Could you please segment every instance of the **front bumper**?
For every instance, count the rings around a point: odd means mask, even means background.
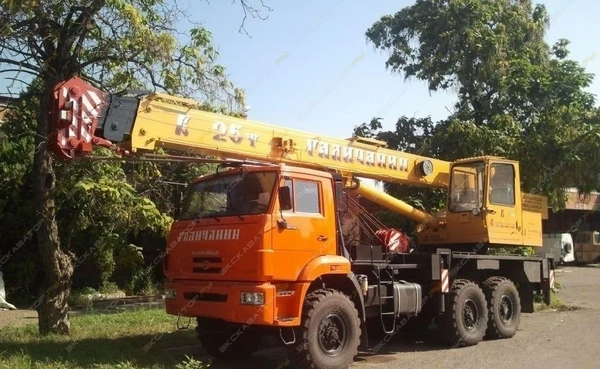
[[[165,284],[165,289],[175,289],[175,298],[166,298],[166,310],[168,314],[190,317],[199,317],[220,319],[230,323],[288,326],[297,322],[289,321],[283,322],[276,319],[277,303],[277,286],[270,283],[219,282],[203,281],[193,281],[187,280],[169,282]],[[264,292],[264,305],[242,305],[241,300],[241,292]]]

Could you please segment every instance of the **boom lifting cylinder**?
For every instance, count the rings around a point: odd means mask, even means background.
[[[363,183],[356,179],[352,179],[350,184],[347,184],[347,190],[355,194],[363,197],[385,208],[405,216],[414,221],[425,225],[430,228],[435,229],[440,228],[440,222],[431,215],[415,208],[412,206],[384,192]]]

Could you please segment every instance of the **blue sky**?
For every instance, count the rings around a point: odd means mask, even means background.
[[[404,81],[403,77],[385,69],[386,54],[376,50],[366,41],[365,31],[383,15],[392,14],[414,2],[409,0],[393,1],[312,0],[296,1],[263,0],[273,9],[266,20],[247,18],[246,28],[251,37],[237,32],[244,14],[238,0],[234,4],[229,0],[178,0],[179,5],[191,11],[191,19],[201,23],[213,33],[214,42],[220,52],[219,63],[226,67],[229,77],[237,86],[245,89],[250,118],[274,124],[337,137],[348,137],[355,126],[376,116],[383,118],[384,128],[391,129],[400,115],[423,117],[430,116],[435,120],[444,119],[453,107],[455,96],[453,91],[429,93],[423,81]],[[597,38],[600,33],[600,23],[597,17],[600,12],[600,2],[592,0],[549,0],[544,2],[550,15],[550,27],[546,38],[551,44],[560,38],[570,39],[571,58],[580,62],[592,73],[600,75],[600,48]],[[600,96],[600,76],[589,89]],[[0,80],[0,93],[5,93],[6,81]],[[247,0],[253,4],[259,4],[261,0]]]
[[[365,31],[383,15],[394,13],[414,1],[357,1],[343,0],[321,1],[286,1],[264,0],[272,9],[267,20],[247,19],[246,28],[251,37],[237,32],[244,14],[238,2],[212,0],[209,4],[195,0],[189,0],[196,4],[192,18],[200,21],[213,33],[214,41],[220,52],[220,63],[227,68],[230,79],[238,86],[246,90],[247,104],[251,106],[249,118],[279,125],[337,137],[348,137],[353,127],[375,116],[383,117],[384,128],[392,128],[399,116],[430,116],[435,120],[445,118],[452,109],[455,98],[454,92],[438,92],[430,95],[424,82],[417,81],[405,82],[402,76],[390,73],[385,67],[386,56],[366,42]],[[596,37],[600,34],[600,23],[597,17],[600,12],[600,2],[589,0],[550,0],[544,2],[551,17],[547,40],[551,43],[560,38],[570,39],[571,58],[584,64],[590,73],[600,74],[600,47]],[[590,91],[600,94],[600,82],[595,82]]]

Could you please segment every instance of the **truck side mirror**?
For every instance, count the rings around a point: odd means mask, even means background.
[[[279,188],[279,193],[278,193],[280,208],[282,211],[287,210],[291,210],[292,208],[292,201],[290,187],[288,186],[283,186]]]
[[[174,219],[178,219],[179,218],[181,214],[183,209],[182,210],[183,201],[185,197],[185,189],[177,189],[175,193]]]

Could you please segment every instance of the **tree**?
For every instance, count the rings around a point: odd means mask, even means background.
[[[0,73],[9,74],[14,81],[34,81],[28,99],[40,99],[37,113],[32,187],[36,216],[42,220],[36,232],[42,262],[45,272],[44,287],[36,304],[39,316],[40,333],[69,333],[67,300],[70,290],[74,256],[64,246],[57,218],[55,161],[48,149],[47,137],[52,128],[47,113],[50,108],[50,94],[57,83],[78,74],[107,91],[152,87],[169,93],[176,93],[199,98],[213,106],[232,108],[244,93],[235,89],[227,79],[223,67],[214,63],[218,55],[211,42],[210,32],[186,19],[175,3],[171,5],[161,0],[87,0],[83,1],[63,0],[4,0],[0,9],[1,34],[0,45],[0,63],[3,67]],[[179,38],[175,27],[185,21],[190,28],[188,34]]]
[[[366,36],[376,47],[390,52],[385,66],[410,78],[416,78],[427,82],[431,91],[452,89],[458,93],[455,111],[448,119],[437,123],[433,134],[436,145],[436,153],[447,159],[484,154],[503,156],[521,161],[522,184],[525,190],[547,194],[553,206],[564,206],[564,187],[578,186],[583,190],[598,188],[599,182],[589,173],[597,173],[600,169],[592,151],[598,147],[597,139],[600,129],[594,118],[597,114],[594,96],[585,90],[593,79],[577,62],[568,59],[568,40],[561,40],[551,47],[544,40],[544,33],[550,23],[544,5],[533,6],[531,1],[515,0],[453,0],[437,1],[417,0],[415,4],[404,8],[394,15],[384,16],[366,31]]]

